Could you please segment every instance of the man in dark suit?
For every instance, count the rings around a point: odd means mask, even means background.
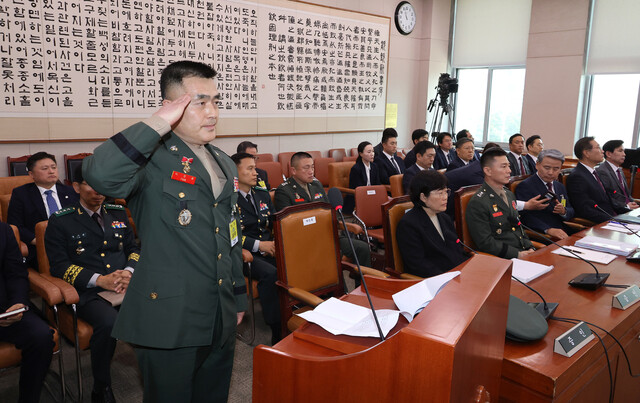
[[[467,138],[475,142],[474,138],[470,132],[466,129],[461,129],[456,135],[456,143],[462,139],[463,138]],[[480,157],[480,153],[476,150],[474,150],[474,155],[473,159],[475,162],[475,160],[479,161]],[[457,148],[457,143],[456,146]]]
[[[466,166],[474,160],[474,155],[475,149],[474,144],[472,140],[468,138],[462,138],[456,143],[455,155],[451,163],[447,167],[447,171],[452,171],[452,170]]]
[[[455,152],[453,150],[453,142],[451,134],[446,132],[442,132],[437,135],[436,140],[438,147],[436,150],[436,154],[433,167],[438,170],[446,169],[449,164],[453,161]]]
[[[621,166],[624,162],[625,158],[625,151],[622,140],[610,140],[605,143],[603,148],[605,160],[596,170],[607,192],[611,198],[613,203],[618,207],[626,207],[630,209],[635,209],[639,207],[632,197]]]
[[[237,147],[237,153],[247,153],[252,155],[255,157],[258,153],[257,144],[253,143],[249,141],[244,141],[239,143]],[[257,182],[257,186],[261,187],[267,190],[271,189],[268,179],[268,175],[266,171],[259,168],[255,166],[255,170],[258,175]]]
[[[606,191],[603,183],[595,168],[603,159],[603,151],[593,137],[585,137],[578,140],[574,146],[574,153],[580,161],[570,174],[567,180],[567,188],[569,199],[574,207],[576,216],[598,223],[606,221],[610,219],[609,215],[615,215],[624,213],[629,211],[627,207],[615,205]],[[605,213],[599,209],[604,209]]]
[[[27,244],[29,251],[27,262],[28,267],[37,267],[37,261],[35,245],[35,226],[38,222],[48,220],[49,216],[60,209],[70,206],[78,201],[78,195],[72,188],[59,183],[58,171],[55,156],[44,152],[39,152],[32,155],[27,161],[28,175],[35,181],[13,189],[8,211],[7,222],[15,226],[19,229],[21,241]]]
[[[23,313],[14,315],[0,321],[0,341],[11,343],[22,351],[22,357],[20,373],[18,402],[38,403],[44,380],[50,364],[54,347],[53,332],[32,310]],[[9,225],[0,222],[0,312],[9,312],[29,305],[29,287],[27,270],[23,263],[21,254],[12,229]]]
[[[92,395],[92,402],[115,402],[111,386],[110,365],[116,346],[116,340],[110,336],[117,316],[117,310],[97,293],[107,290],[120,294],[126,291],[133,271],[139,259],[140,248],[138,247],[125,210],[123,206],[104,203],[105,197],[94,190],[84,181],[80,165],[74,173],[73,187],[79,195],[79,203],[55,212],[50,219],[45,236],[45,244],[52,275],[63,279],[75,287],[80,297],[77,309],[79,317],[91,324],[93,331],[90,341],[91,363],[94,380]]]
[[[408,169],[416,163],[415,146],[420,142],[423,141],[429,140],[429,134],[426,130],[422,129],[415,129],[412,134],[412,141],[414,145],[414,148],[407,153],[404,159],[404,164],[406,169]]]
[[[532,169],[532,174],[537,168],[536,166],[539,153],[544,149],[544,145],[539,135],[532,135],[526,139],[525,145],[527,150],[527,154],[524,157],[529,164]]]
[[[518,176],[531,174],[535,168],[531,166],[529,162],[524,158],[525,146],[525,142],[524,138],[520,133],[516,133],[509,138],[509,148],[510,150],[507,156],[510,166],[511,176]]]
[[[382,184],[390,184],[389,177],[398,174],[403,174],[405,170],[405,166],[403,160],[396,155],[397,145],[397,139],[398,135],[395,129],[391,128],[387,128],[383,132],[381,143],[378,146],[374,147],[375,155],[374,161],[379,171],[379,176]],[[376,147],[380,147],[377,150]]]
[[[276,284],[277,278],[277,272],[275,256],[275,244],[271,236],[272,222],[271,215],[276,214],[268,190],[257,186],[258,178],[255,167],[255,157],[248,153],[238,153],[231,156],[238,169],[238,183],[239,187],[238,210],[242,234],[242,247],[253,254],[253,260],[251,267],[252,278],[258,281],[258,291],[265,321],[270,327],[272,331],[272,344],[277,343],[281,338],[281,327],[279,303]]]
[[[564,154],[558,150],[542,150],[538,155],[537,164],[537,173],[532,175],[517,186],[515,192],[517,199],[522,200],[528,200],[533,197],[547,195],[546,197],[549,201],[548,205],[542,210],[525,210],[520,213],[523,223],[537,231],[542,232],[559,239],[567,238],[572,231],[563,222],[571,219],[574,215],[574,211],[569,202],[567,192],[563,184],[557,180],[564,160]]]
[[[436,153],[435,146],[431,141],[424,141],[418,142],[412,151],[415,151],[416,163],[408,168],[406,170],[403,176],[403,186],[404,194],[409,194],[411,179],[419,172],[425,170],[433,170],[433,163]]]

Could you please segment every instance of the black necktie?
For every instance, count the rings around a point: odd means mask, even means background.
[[[246,199],[249,204],[253,207],[255,213],[257,214],[257,210],[250,193],[247,193]]]
[[[98,213],[94,213],[91,217],[101,230],[104,231],[102,224],[102,220],[99,214]]]

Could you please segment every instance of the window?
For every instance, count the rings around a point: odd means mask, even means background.
[[[476,69],[458,69],[459,88],[455,101],[455,125],[456,130],[466,129],[470,131],[478,143],[495,142],[506,143],[511,135],[520,131],[520,126],[524,88],[525,68],[478,68]]]
[[[638,129],[635,122],[639,119],[638,102],[640,83],[640,74],[600,74],[591,76],[591,86],[589,108],[587,118],[586,136],[593,136],[599,144],[603,145],[606,141],[616,139],[623,140],[625,148],[634,148],[638,146]]]

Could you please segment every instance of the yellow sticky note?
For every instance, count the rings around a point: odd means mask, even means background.
[[[386,115],[385,128],[395,128],[397,125],[397,116],[398,104],[386,104]]]

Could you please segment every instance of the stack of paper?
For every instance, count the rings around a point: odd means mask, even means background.
[[[532,280],[548,272],[555,267],[552,265],[548,266],[533,262],[522,260],[516,258],[512,258],[513,265],[512,268],[512,276],[525,283],[527,283]]]
[[[459,275],[460,271],[454,271],[441,274],[424,280],[393,295],[392,297],[401,314],[410,322],[421,310],[425,308],[428,304],[445,285],[452,279]]]
[[[574,246],[565,246],[565,249],[572,251],[575,255],[569,252],[560,248],[552,251],[552,253],[573,258],[580,259],[576,255],[577,255],[583,259],[591,262],[603,264],[608,264],[616,258],[616,255],[600,252],[598,252]]]
[[[632,230],[636,232],[640,231],[640,225],[636,224],[626,224],[626,227],[620,223],[615,221],[611,221],[606,225],[600,228],[604,229],[620,232],[628,234],[633,234]]]
[[[591,236],[587,236],[576,241],[575,246],[581,247],[607,253],[623,256],[627,256],[636,250],[638,245],[636,244],[627,243],[599,237]]]
[[[373,317],[371,309],[340,300],[333,297],[318,305],[314,310],[298,314],[301,318],[318,325],[329,332],[335,335],[343,334],[353,336],[379,337],[379,333]],[[391,329],[396,325],[399,315],[398,311],[385,309],[375,310],[383,333],[386,336]]]

